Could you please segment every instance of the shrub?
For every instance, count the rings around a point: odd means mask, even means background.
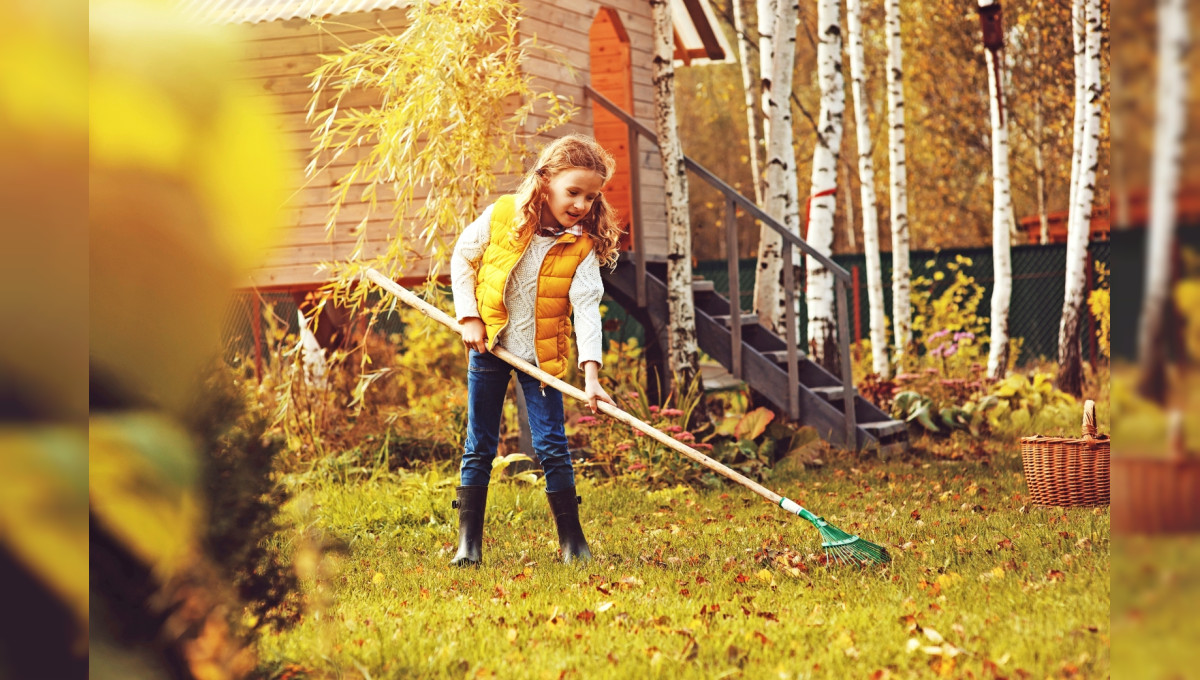
[[[297,579],[286,558],[270,546],[267,539],[279,529],[278,512],[289,496],[275,481],[277,462],[284,447],[282,437],[268,432],[268,421],[261,413],[249,409],[245,383],[222,365],[209,371],[204,384],[203,397],[191,413],[190,427],[200,438],[202,452],[202,486],[208,512],[202,539],[223,580],[235,589],[247,616],[230,624],[249,623],[252,630],[267,624],[277,628],[293,624],[299,612]]]

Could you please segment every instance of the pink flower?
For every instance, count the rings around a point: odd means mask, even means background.
[[[637,471],[646,469],[647,466],[643,463],[638,462],[630,465],[628,469],[630,471]]]
[[[630,449],[632,445],[627,442],[616,445],[618,446],[615,448],[619,451],[626,451]]]
[[[700,442],[694,444],[694,448],[702,450],[707,450],[711,451],[713,448],[711,444],[705,443],[698,443]]]
[[[652,405],[650,406],[649,407],[649,411],[652,413],[658,413],[660,408],[656,405]]]
[[[684,442],[692,442],[696,439],[693,434],[687,431],[683,431],[675,435],[675,439]]]
[[[683,415],[683,411],[673,408],[667,408],[662,410],[661,415],[668,417],[674,417]]]
[[[670,425],[663,428],[661,428],[668,432],[675,433],[682,432],[683,428],[678,425]]]
[[[630,399],[638,399],[639,397],[640,396],[638,392],[634,391],[629,391],[631,392],[627,392],[626,397]]]
[[[592,424],[596,422],[596,418],[592,416],[583,416],[578,419],[577,423],[581,425],[588,425]]]

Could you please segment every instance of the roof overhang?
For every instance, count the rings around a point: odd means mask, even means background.
[[[410,0],[180,0],[179,6],[186,15],[207,23],[254,23],[333,16],[350,13],[391,9],[408,5]],[[676,65],[697,65],[734,62],[734,56],[708,0],[671,0],[674,31]]]
[[[720,63],[734,63],[736,60],[710,4],[709,0],[671,0],[672,17],[674,26],[675,50],[675,65],[702,65]]]

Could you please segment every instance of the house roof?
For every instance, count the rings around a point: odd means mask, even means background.
[[[332,16],[350,13],[389,9],[408,5],[410,0],[180,0],[179,5],[185,15],[207,23],[256,23],[301,18]],[[734,62],[734,55],[718,23],[708,0],[671,0],[675,36],[677,64],[690,65]]]

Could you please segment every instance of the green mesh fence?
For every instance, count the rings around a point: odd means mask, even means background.
[[[1025,339],[1018,364],[1039,358],[1057,356],[1058,336],[1064,294],[1066,245],[1023,246],[1012,248],[1013,291],[1009,317],[1009,337]],[[915,251],[910,254],[910,265],[915,276],[932,274],[961,255],[972,261],[963,271],[986,289],[978,313],[987,318],[990,313],[990,297],[994,279],[991,248]],[[865,256],[861,255],[834,255],[833,260],[849,271],[858,270],[858,305],[851,297],[848,315],[852,335],[857,328],[861,337],[870,337],[868,296],[866,288]],[[744,259],[739,262],[741,304],[743,311],[752,311],[755,259]],[[728,272],[726,261],[700,262],[695,274],[713,281],[716,289],[724,295],[728,289]],[[890,320],[892,312],[892,295],[890,284],[892,268],[890,251],[881,254],[885,313]],[[1080,329],[1085,359],[1092,359],[1095,322],[1088,314]],[[1102,262],[1107,266],[1111,249],[1109,242],[1099,241],[1089,244],[1089,257],[1095,262]],[[935,296],[949,283],[948,278],[932,289]],[[807,345],[806,324],[800,323],[802,342]],[[801,298],[801,319],[807,316],[806,306]]]
[[[1012,248],[1013,291],[1009,320],[1010,337],[1025,339],[1018,364],[1045,357],[1055,357],[1064,291],[1065,245],[1023,245]],[[232,296],[223,329],[227,359],[254,356],[254,312],[274,315],[277,324],[291,333],[298,333],[297,302],[292,293],[241,291]],[[990,296],[993,280],[991,248],[930,251],[914,251],[909,258],[915,276],[943,270],[961,254],[972,261],[963,271],[986,289],[979,312],[984,318],[990,314]],[[858,331],[857,337],[869,337],[870,329],[864,255],[835,255],[833,259],[848,271],[859,270],[858,305],[850,298],[848,314],[852,334]],[[1113,310],[1115,315],[1119,305],[1137,304],[1131,293],[1141,291],[1140,242],[1120,249],[1121,281],[1137,284],[1114,289]],[[643,327],[612,300],[605,299],[604,341],[634,338],[644,342]],[[722,260],[700,262],[694,273],[712,281],[716,290],[724,295],[728,290],[727,263]],[[739,264],[742,310],[752,310],[755,259],[743,259]],[[891,319],[891,254],[886,252],[881,253],[885,312]],[[1120,354],[1132,346],[1133,324],[1113,328],[1113,353]],[[1096,350],[1093,340],[1096,326],[1089,313],[1081,326],[1084,358],[1092,359]],[[1090,243],[1089,260],[1108,265],[1112,248],[1108,241]],[[375,328],[384,333],[402,333],[404,329],[396,314],[381,316]],[[266,352],[268,323],[263,322],[260,346]],[[799,324],[802,340],[807,344],[806,323]],[[1127,274],[1125,267],[1135,265],[1139,275]],[[801,320],[808,313],[801,297]],[[1127,237],[1114,231],[1114,240]],[[935,284],[934,296],[941,291]]]
[[[257,331],[259,350],[264,353],[269,351],[273,341],[268,337],[272,324],[286,334],[296,335],[299,331],[299,301],[303,300],[304,292],[240,290],[233,293],[228,303],[222,329],[223,348],[226,361],[231,363],[240,359],[251,359],[255,356],[256,316],[260,319]],[[374,327],[376,331],[386,334],[401,333],[406,329],[397,314],[387,313],[377,319]]]

